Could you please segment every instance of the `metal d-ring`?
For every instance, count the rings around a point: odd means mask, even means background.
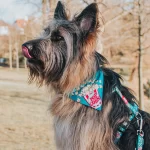
[[[139,135],[143,137],[144,135],[144,134],[143,130],[137,130],[137,135]]]

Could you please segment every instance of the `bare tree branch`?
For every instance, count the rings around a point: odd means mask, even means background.
[[[150,45],[148,46],[143,48],[143,50],[148,50],[146,49],[150,48]]]
[[[140,35],[143,36],[150,31],[150,28],[148,29],[144,32]]]
[[[82,2],[88,5],[90,4],[85,0],[82,0]]]

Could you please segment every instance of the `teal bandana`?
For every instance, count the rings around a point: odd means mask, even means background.
[[[104,78],[103,71],[102,71],[99,69],[94,76],[95,77],[93,77],[89,80],[82,84],[77,88],[76,88],[69,94],[69,98],[76,102],[78,102],[82,104],[90,107],[100,111],[102,108],[103,89]]]

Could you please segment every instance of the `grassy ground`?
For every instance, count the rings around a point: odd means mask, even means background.
[[[0,68],[0,150],[55,150],[55,146],[53,138],[52,118],[48,110],[50,101],[48,96],[43,88],[38,89],[35,85],[27,85],[27,70],[20,70],[18,71],[14,70],[10,71],[9,69],[4,69]],[[134,79],[131,84],[126,81],[125,80],[125,84],[133,89],[137,92],[137,81],[138,80]],[[147,100],[145,100],[145,106],[146,110],[150,112],[150,102]],[[150,74],[148,72],[147,76]]]
[[[10,71],[6,69],[0,69],[0,150],[55,150],[54,142],[53,137],[52,122],[52,118],[48,110],[49,106],[49,100],[44,89],[40,88],[40,89],[36,88],[35,85],[27,85],[27,71],[23,70],[17,72],[15,71]]]

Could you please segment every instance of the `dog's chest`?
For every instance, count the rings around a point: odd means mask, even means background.
[[[74,124],[71,120],[67,119],[63,120],[58,118],[55,118],[54,121],[55,136],[56,140],[57,149],[60,150],[67,150],[71,149],[73,150],[77,149],[79,150],[79,144],[80,146],[79,141],[80,135],[78,130],[79,130],[77,126],[77,123],[74,122]],[[74,144],[75,142],[76,144],[76,145]]]
[[[56,117],[55,116],[54,122],[55,134],[57,149],[60,150],[93,150],[98,148],[100,150],[108,150],[108,148],[112,147],[112,149],[110,150],[115,150],[113,149],[114,145],[110,142],[106,143],[104,142],[107,141],[112,138],[110,133],[112,132],[109,127],[107,122],[98,123],[98,122],[94,116],[94,118],[90,117],[90,119],[85,117],[83,114],[83,116],[79,116],[76,118],[70,118],[68,115],[68,118],[63,119]],[[104,130],[104,128],[106,129],[107,127],[107,130]],[[99,144],[103,142],[103,144]]]

